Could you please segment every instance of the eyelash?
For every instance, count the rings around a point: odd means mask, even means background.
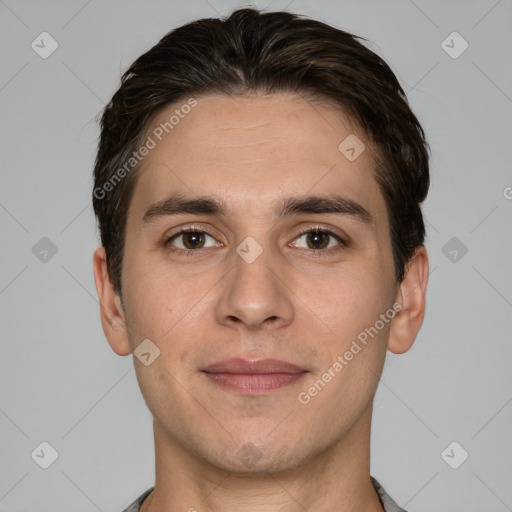
[[[299,250],[309,251],[313,251],[313,254],[320,257],[328,255],[334,252],[338,252],[348,247],[348,243],[345,240],[335,233],[319,226],[310,226],[295,236],[294,241],[306,234],[311,233],[325,233],[336,239],[339,243],[339,247],[328,249],[307,249],[299,248]],[[193,257],[198,255],[201,251],[201,249],[188,249],[172,248],[171,242],[176,238],[183,234],[192,233],[203,233],[213,238],[216,238],[210,233],[204,229],[196,227],[191,227],[187,228],[183,228],[165,240],[164,245],[171,253],[180,253],[187,257]]]

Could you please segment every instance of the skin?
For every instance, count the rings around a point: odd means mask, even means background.
[[[369,478],[371,408],[387,351],[405,353],[412,345],[423,322],[429,258],[423,245],[416,252],[401,283],[395,283],[388,217],[384,200],[375,180],[370,143],[342,112],[292,94],[281,93],[230,98],[218,95],[197,96],[198,105],[145,157],[128,213],[122,279],[124,309],[109,278],[103,247],[94,253],[95,280],[100,301],[102,325],[111,348],[119,355],[128,355],[147,337],[161,350],[160,356],[147,367],[134,357],[137,378],[146,403],[153,415],[156,461],[156,487],[143,504],[142,512],[207,511],[380,511],[384,510]],[[231,357],[274,358],[291,362],[311,372],[296,383],[261,395],[240,394],[217,386],[200,371],[208,364]],[[335,192],[362,204],[374,218],[373,229],[350,215],[300,213],[277,221],[272,212],[282,197]],[[193,197],[207,195],[225,200],[230,212],[225,218],[205,214],[166,216],[145,224],[141,219],[149,206],[177,191]],[[319,379],[365,328],[372,326],[397,301],[403,309],[305,406],[296,397]],[[180,229],[194,226],[209,232],[193,257],[170,251],[164,242]],[[334,237],[326,238],[325,248],[311,248],[301,230],[317,225],[351,241],[345,248]],[[367,148],[355,161],[349,161],[337,147],[351,133],[364,142]],[[247,236],[253,237],[264,251],[249,264],[235,250]],[[153,127],[168,119],[178,105],[170,105],[153,120]],[[186,236],[177,236],[170,245],[176,249],[194,247]],[[256,454],[249,463],[242,454]]]

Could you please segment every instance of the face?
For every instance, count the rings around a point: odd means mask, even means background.
[[[122,277],[126,341],[115,343],[119,354],[124,342],[129,352],[148,338],[161,352],[148,367],[134,357],[138,381],[147,404],[162,432],[172,441],[216,467],[231,471],[277,470],[295,467],[338,443],[367,418],[384,361],[397,295],[386,205],[375,180],[370,141],[341,112],[291,94],[232,98],[216,95],[196,97],[197,103],[164,137],[152,135],[155,144],[143,162],[128,213]],[[272,359],[294,364],[294,369],[270,366],[254,367],[252,374],[236,375],[241,368],[215,369],[210,365],[234,358],[250,361]],[[352,133],[367,147],[356,159],[350,159],[337,147]],[[167,121],[180,104],[164,109],[153,121],[153,130]],[[176,195],[190,203],[186,212],[167,199]]]

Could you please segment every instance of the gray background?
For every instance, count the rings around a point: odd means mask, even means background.
[[[119,357],[109,348],[101,328],[92,267],[92,254],[98,243],[91,201],[93,161],[99,132],[95,117],[118,87],[121,71],[173,28],[198,17],[225,15],[245,2],[225,0],[153,1],[0,1],[0,173],[0,220],[1,224],[0,311],[2,338],[0,364],[0,511],[119,511],[154,483],[152,423],[135,378],[132,356]],[[432,146],[431,190],[424,207],[431,268],[425,321],[412,351],[400,356],[389,354],[376,398],[373,426],[371,470],[395,500],[411,512],[442,511],[512,511],[511,461],[512,387],[510,364],[512,357],[512,245],[511,240],[512,200],[511,145],[512,81],[512,4],[510,0],[449,1],[281,1],[253,3],[260,8],[285,9],[319,19],[374,41],[371,48],[387,60],[403,86]],[[30,455],[44,440],[54,447],[59,457],[48,469],[42,469]],[[50,57],[43,59],[30,46],[46,30],[60,45]],[[456,30],[470,45],[457,59],[450,56],[441,45]],[[43,236],[51,240],[58,252],[43,254],[46,241],[37,243]],[[470,456],[457,470],[446,464],[460,462],[463,448]],[[460,444],[445,459],[441,454],[453,440]],[[458,39],[451,46],[462,48]]]

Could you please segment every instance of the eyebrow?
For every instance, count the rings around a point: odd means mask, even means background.
[[[358,203],[352,200],[338,195],[333,194],[326,196],[310,195],[285,198],[279,203],[274,213],[278,220],[288,216],[306,213],[313,214],[333,214],[350,216],[373,229],[374,220],[368,210]],[[227,218],[229,209],[223,200],[212,197],[204,196],[192,198],[178,194],[173,194],[167,198],[151,205],[145,212],[142,219],[144,223],[148,224],[162,217],[184,214],[201,215],[210,215]]]

